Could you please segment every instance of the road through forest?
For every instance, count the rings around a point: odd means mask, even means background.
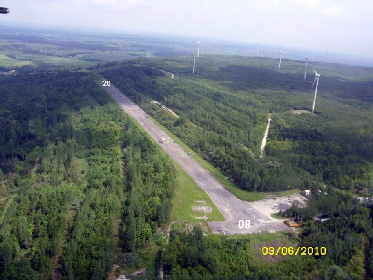
[[[224,217],[226,221],[212,222],[207,222],[213,233],[236,234],[242,234],[283,230],[290,230],[281,220],[274,220],[258,211],[251,206],[249,202],[242,201],[235,196],[230,192],[214,177],[204,168],[180,146],[176,143],[159,127],[147,116],[146,112],[132,102],[124,95],[111,83],[111,86],[105,87],[106,91],[114,97],[124,111],[138,122],[143,128],[166,152],[175,162],[181,166],[192,179],[196,182],[198,186],[206,192],[217,207]],[[250,228],[239,229],[239,220],[250,220]]]

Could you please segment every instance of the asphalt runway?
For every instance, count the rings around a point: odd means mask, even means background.
[[[137,121],[144,129],[167,153],[170,157],[176,161],[197,184],[199,187],[205,191],[217,207],[224,217],[226,221],[216,222],[207,222],[214,233],[233,234],[242,234],[262,232],[273,232],[281,230],[289,230],[290,228],[284,224],[282,220],[274,220],[261,213],[252,207],[249,202],[242,201],[235,196],[230,192],[224,188],[222,184],[216,179],[192,157],[188,155],[184,149],[176,143],[159,127],[147,116],[146,112],[132,102],[124,95],[112,84],[104,89],[113,96],[125,112]],[[239,220],[245,221],[250,220],[250,228],[239,228]]]

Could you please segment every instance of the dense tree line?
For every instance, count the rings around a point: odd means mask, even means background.
[[[171,200],[173,196],[175,185],[175,172],[169,160],[165,165],[164,160],[155,153],[155,146],[148,140],[146,135],[137,133],[134,129],[132,134],[126,134],[124,141],[126,147],[124,157],[126,176],[126,193],[129,195],[123,212],[123,226],[122,228],[126,243],[125,247],[126,251],[131,252],[145,243],[150,239],[157,228],[169,220],[171,212]]]
[[[299,217],[303,225],[298,244],[294,247],[326,247],[326,255],[307,255],[289,256],[281,261],[272,263],[264,262],[256,257],[250,241],[250,236],[243,238],[220,236],[203,236],[202,231],[196,227],[191,233],[183,233],[173,232],[170,244],[167,247],[164,254],[164,262],[171,279],[370,279],[373,275],[373,257],[372,244],[373,232],[372,225],[373,209],[364,206],[349,195],[329,188],[326,193],[324,192],[310,199],[306,208],[300,208],[296,205],[281,214],[286,217]],[[323,222],[311,219],[317,213],[322,213],[330,219]]]
[[[323,261],[330,263],[331,262],[344,268],[347,273],[354,279],[364,279],[365,275],[373,277],[373,268],[371,265],[373,256],[371,251],[373,234],[372,222],[373,212],[373,208],[364,206],[350,195],[340,191],[336,191],[332,188],[329,188],[325,191],[315,191],[315,195],[309,198],[307,208],[300,208],[296,205],[283,212],[280,211],[280,215],[287,217],[298,217],[305,226],[302,235],[300,246],[309,246],[314,247],[322,245],[329,249],[327,255],[320,257]],[[320,213],[329,220],[322,222],[313,220],[313,216]]]
[[[55,70],[47,72],[37,67],[31,71],[21,70],[16,76],[0,77],[0,279],[36,279],[56,277],[60,279],[106,279],[117,252],[132,252],[144,245],[161,225],[168,221],[171,209],[171,201],[175,185],[174,169],[170,160],[160,155],[156,147],[123,112],[101,87],[98,77],[89,73]]]
[[[346,81],[342,84],[333,77],[338,68],[328,69],[329,73],[323,76],[323,83],[319,85],[321,90],[315,117],[309,114],[297,115],[289,112],[293,109],[307,109],[313,100],[311,94],[306,96],[305,92],[311,93],[310,84],[299,77],[299,73],[290,69],[284,73],[270,67],[251,66],[249,62],[242,59],[222,57],[211,57],[198,60],[197,74],[192,76],[187,62],[179,58],[127,61],[113,68],[100,68],[101,72],[148,112],[187,144],[234,181],[241,189],[263,191],[296,188],[308,188],[315,184],[325,183],[346,189],[360,186],[367,188],[373,184],[372,170],[373,148],[373,128],[370,120],[373,116],[369,108],[372,92],[369,81]],[[264,158],[259,158],[261,142],[264,134],[268,113],[272,113],[272,123]],[[180,120],[163,110],[158,105],[149,103],[155,99],[180,114]],[[176,78],[172,80],[157,68],[175,73]],[[365,78],[369,69],[352,69],[363,73]]]

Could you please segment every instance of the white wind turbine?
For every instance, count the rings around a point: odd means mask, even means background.
[[[316,99],[318,86],[320,74],[317,73],[315,69],[315,79],[312,85],[313,88],[314,85],[316,81],[315,93],[312,107],[312,114],[313,114],[315,106]]]
[[[259,48],[259,44],[258,42],[257,47],[256,55],[258,58]]]
[[[304,76],[304,80],[306,80],[307,71],[308,63],[308,56],[306,59],[306,64]]]
[[[199,49],[200,45],[200,41],[198,41],[197,44],[197,58],[199,58],[200,50]]]
[[[281,49],[279,53],[280,54],[279,65],[279,69],[281,66],[282,55],[283,51]]]
[[[196,55],[197,51],[195,50],[194,49],[193,54],[194,58],[193,69],[192,73],[194,74],[195,73],[195,69]]]

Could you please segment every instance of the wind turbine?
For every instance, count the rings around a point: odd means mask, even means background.
[[[279,65],[279,69],[281,66],[282,55],[283,51],[281,49],[279,53],[280,54]]]
[[[197,51],[195,49],[193,52],[194,59],[193,68],[193,72],[192,72],[194,75],[195,69],[196,55]]]
[[[315,105],[315,104],[317,93],[318,85],[320,74],[317,73],[315,69],[315,79],[312,85],[313,88],[314,85],[316,81],[315,93],[312,107],[312,116],[314,111]]]
[[[199,56],[200,50],[199,52],[200,41],[198,41],[197,44],[197,58],[199,58]]]
[[[306,80],[307,71],[308,63],[308,56],[306,59],[306,64],[304,76],[304,80]]]
[[[258,58],[259,48],[259,44],[258,42],[257,47],[256,55]]]

